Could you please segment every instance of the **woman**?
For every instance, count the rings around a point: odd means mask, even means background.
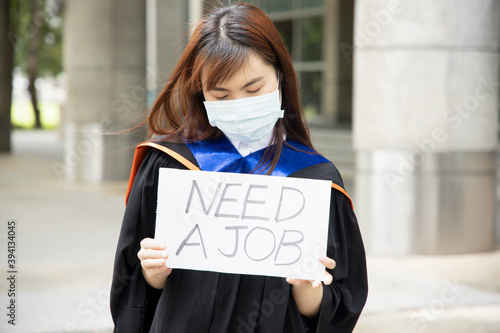
[[[158,97],[146,121],[155,139],[137,149],[129,186],[128,201],[117,250],[111,294],[111,308],[116,332],[352,332],[366,300],[367,286],[365,254],[358,226],[349,198],[343,189],[340,175],[334,165],[313,150],[301,105],[297,80],[290,57],[280,36],[270,19],[257,7],[246,4],[234,4],[211,12],[199,23],[164,89]],[[327,256],[318,260],[325,266],[325,282],[284,278],[174,269],[167,267],[165,260],[171,250],[154,238],[158,172],[160,167],[260,174],[332,180],[332,188]]]

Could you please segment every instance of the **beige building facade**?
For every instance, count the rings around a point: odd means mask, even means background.
[[[496,205],[499,95],[500,5],[498,1],[366,0],[249,0],[264,9],[275,23],[290,51],[300,80],[304,106],[316,147],[338,166],[353,197],[368,252],[398,254],[423,253],[455,253],[493,250],[497,243]],[[112,0],[74,0],[68,3],[65,21],[65,69],[68,76],[69,88],[65,120],[65,167],[60,171],[67,180],[101,181],[127,178],[133,152],[130,148],[140,139],[135,135],[102,135],[103,131],[116,131],[126,128],[143,115],[175,64],[189,35],[184,32],[209,9],[208,1],[198,0],[174,0],[120,1],[120,7]]]

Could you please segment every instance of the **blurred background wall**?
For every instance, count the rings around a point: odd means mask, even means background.
[[[498,185],[497,175],[498,163],[500,3],[493,0],[410,1],[404,0],[248,0],[267,12],[279,30],[291,54],[300,79],[304,106],[316,148],[334,162],[342,174],[347,189],[353,198],[368,252],[394,254],[475,252],[495,249],[500,236],[497,219]],[[64,161],[54,172],[67,181],[103,182],[128,178],[135,143],[145,138],[141,130],[119,135],[105,135],[132,127],[141,120],[175,64],[189,35],[184,32],[217,1],[188,0],[69,0],[53,0],[62,10],[63,80],[67,86],[58,127],[64,140]],[[0,148],[9,149],[9,112],[0,106]],[[8,90],[9,79],[0,80],[2,91]],[[0,29],[10,29],[3,17]],[[2,57],[2,64],[10,61],[8,57]],[[1,16],[9,9],[0,8]]]
[[[127,153],[116,154],[134,144],[133,135],[121,136],[101,134],[105,132],[114,132],[125,129],[133,114],[140,114],[145,111],[146,89],[144,83],[146,72],[146,22],[144,1],[108,1],[68,1],[65,9],[63,46],[64,66],[67,77],[68,94],[64,112],[65,164],[64,177],[68,180],[98,181],[125,178],[129,170],[130,159]]]
[[[365,229],[368,249],[373,253],[445,253],[468,252],[494,249],[496,245],[495,222],[496,175],[498,138],[499,32],[500,2],[487,0],[471,1],[380,1],[358,0],[355,7],[355,31],[362,32],[355,38],[354,71],[354,143],[357,156],[356,194],[359,207],[358,216]]]

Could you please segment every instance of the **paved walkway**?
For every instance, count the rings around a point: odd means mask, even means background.
[[[126,182],[98,184],[67,184],[59,180],[55,168],[62,158],[62,145],[56,132],[14,132],[14,150],[13,154],[0,154],[0,237],[2,244],[0,250],[0,305],[1,311],[0,332],[110,332],[112,327],[108,303],[113,259],[124,207],[123,197]],[[355,332],[359,333],[468,332],[500,332],[500,251],[486,253],[446,256],[407,256],[403,257],[369,256],[370,294],[366,307]],[[16,327],[7,323],[8,289],[7,272],[7,222],[13,218],[16,222]]]

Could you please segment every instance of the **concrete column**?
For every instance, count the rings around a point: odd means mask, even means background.
[[[355,9],[354,60],[354,144],[357,154],[356,189],[356,210],[364,235],[367,250],[372,253],[408,254],[413,253],[457,253],[490,250],[495,249],[495,165],[498,142],[500,15],[500,2],[491,0],[449,0],[445,1],[423,0],[357,0]]]
[[[11,118],[10,115],[12,95],[12,81],[13,53],[12,46],[9,34],[10,25],[9,14],[9,1],[4,1],[0,6],[0,71],[0,152],[6,152],[10,151]]]
[[[68,98],[65,110],[65,162],[56,168],[59,175],[66,180],[102,181],[128,178],[135,144],[142,139],[131,134],[113,135],[104,135],[103,132],[115,132],[132,127],[146,110],[145,53],[145,5],[143,1],[125,0],[73,0],[68,2],[65,10],[64,45],[64,65],[68,81]]]
[[[323,52],[322,57],[324,65],[322,90],[321,99],[321,111],[317,122],[323,124],[328,123],[333,124],[337,122],[339,117],[339,93],[341,89],[341,84],[339,76],[340,68],[336,67],[340,55],[336,46],[339,44],[340,32],[340,9],[341,5],[340,0],[325,1],[324,7],[323,28]]]
[[[352,39],[353,35],[354,7],[355,0],[342,0],[338,9],[339,13],[339,34],[340,34],[338,42],[335,46],[337,53],[337,57],[335,66],[338,68],[338,77],[337,79],[339,83],[338,90],[338,99],[337,106],[338,110],[337,123],[352,124],[352,95],[353,85],[352,81],[353,77],[353,66],[352,62],[353,43]]]
[[[166,83],[182,52],[189,36],[186,32],[188,28],[189,13],[193,11],[195,12],[200,10],[201,0],[190,0],[189,3],[184,0],[146,0],[147,26],[147,72],[148,106],[153,103],[158,93]]]

